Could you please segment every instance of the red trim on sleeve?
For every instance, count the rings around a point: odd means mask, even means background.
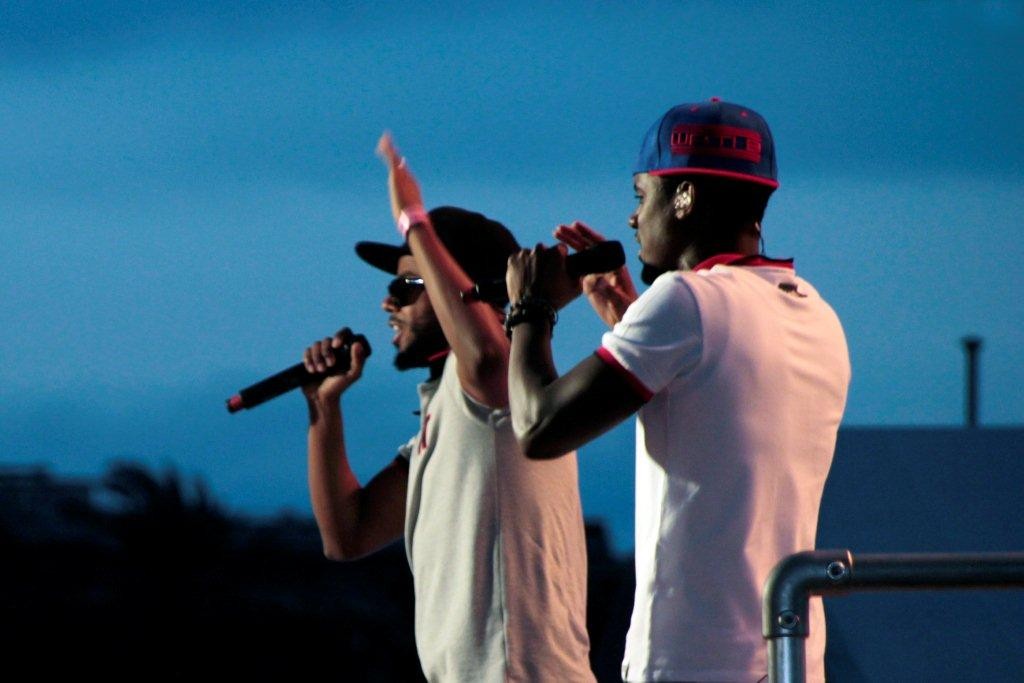
[[[613,354],[604,347],[600,347],[594,352],[602,361],[621,376],[644,402],[648,401],[653,397],[654,393],[649,389],[630,371],[626,368],[615,358]]]

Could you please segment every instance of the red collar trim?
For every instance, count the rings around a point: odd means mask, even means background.
[[[774,259],[758,254],[752,254],[748,255],[732,253],[723,253],[710,257],[693,267],[693,271],[707,270],[717,265],[722,265],[756,267],[769,267],[794,269],[793,259]]]
[[[429,363],[434,363],[432,362],[445,358],[451,351],[450,347],[445,349],[437,352],[427,357],[426,361]]]

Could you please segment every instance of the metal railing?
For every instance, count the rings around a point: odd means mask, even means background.
[[[787,556],[775,566],[764,587],[762,611],[762,633],[767,643],[769,683],[803,683],[805,679],[805,641],[809,634],[809,600],[811,596],[832,595],[866,591],[925,589],[998,588],[1024,587],[1024,553],[910,554],[863,554],[856,557],[848,550],[822,550],[800,552]]]

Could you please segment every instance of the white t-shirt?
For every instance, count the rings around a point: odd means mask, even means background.
[[[416,643],[421,665],[428,680],[488,683],[510,681],[592,682],[586,624],[587,561],[575,452],[550,460],[528,460],[515,441],[508,409],[493,410],[467,397],[458,380],[455,355],[450,354],[440,379],[420,385],[421,429],[399,452],[410,461],[406,507],[405,544],[414,579]]]
[[[598,356],[623,373],[647,402],[638,413],[636,435],[636,596],[623,665],[624,680],[757,681],[767,673],[766,647],[761,634],[761,590],[770,571],[784,555],[814,547],[820,501],[846,399],[850,370],[845,338],[836,314],[809,284],[796,276],[789,262],[744,259],[745,266],[727,265],[730,259],[721,257],[690,272],[666,272],[628,309],[620,323],[604,335]],[[807,649],[808,681],[823,681],[824,619],[820,600],[813,600]]]

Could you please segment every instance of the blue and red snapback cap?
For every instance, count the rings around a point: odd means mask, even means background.
[[[644,139],[634,173],[648,173],[654,175],[696,174],[717,176],[752,182],[775,188],[779,187],[774,146],[770,130],[764,118],[756,112],[746,107],[712,98],[709,102],[677,105],[667,112],[650,128]]]

